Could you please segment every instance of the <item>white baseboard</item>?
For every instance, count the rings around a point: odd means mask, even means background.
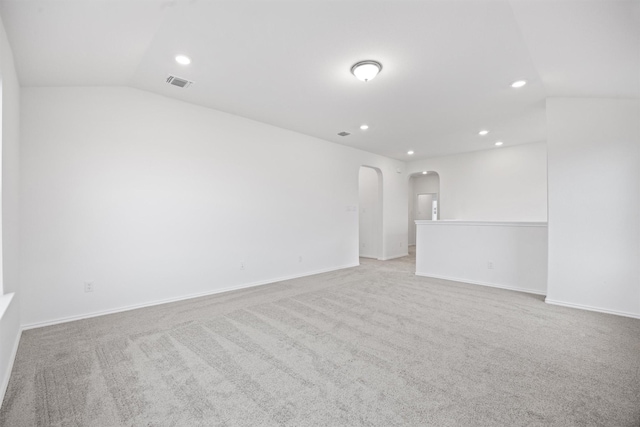
[[[355,267],[361,265],[358,263],[357,263],[317,270],[300,274],[292,275],[260,281],[194,294],[170,298],[132,305],[117,308],[78,315],[64,317],[47,321],[30,323],[22,325],[22,330],[27,330],[95,317],[111,314],[164,304],[228,292],[243,289],[274,283],[338,270]]]
[[[390,256],[380,258],[377,259],[383,261],[395,259],[407,256],[410,254],[408,252],[406,253]]]
[[[6,374],[2,383],[0,386],[0,406],[4,400],[5,395],[9,384],[14,363],[17,355],[17,352],[22,333],[22,328],[20,328],[16,337],[12,351],[9,364],[7,368]]]
[[[546,298],[545,302],[552,305],[562,306],[572,308],[603,313],[633,318],[640,319],[640,314],[614,310],[607,309],[585,305],[565,302]]]
[[[429,274],[420,273],[416,272],[415,274],[418,276],[439,279],[472,284],[503,289],[545,296],[546,294],[538,290],[507,285],[497,284],[487,282],[477,281],[467,279],[450,277],[433,275]]]

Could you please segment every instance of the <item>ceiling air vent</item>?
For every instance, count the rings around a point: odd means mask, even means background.
[[[177,86],[181,88],[186,88],[193,84],[193,82],[187,80],[182,78],[170,75],[166,78],[166,82],[172,85]]]
[[[344,136],[342,137],[350,135],[350,133],[345,131],[343,131],[337,134],[340,136]]]

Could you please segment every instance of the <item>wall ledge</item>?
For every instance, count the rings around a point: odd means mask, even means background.
[[[435,221],[431,220],[416,220],[415,225],[430,225],[467,226],[499,226],[522,227],[547,227],[548,223],[546,222],[528,222],[506,221],[478,221],[456,220],[439,220]]]
[[[12,300],[13,300],[14,294],[15,293],[8,293],[10,294],[5,294],[0,296],[0,320],[2,319],[5,313],[10,305]]]

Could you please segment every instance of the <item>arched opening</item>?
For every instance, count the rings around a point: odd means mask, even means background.
[[[362,165],[359,171],[359,257],[382,259],[383,250],[382,201],[382,172],[376,168]]]
[[[408,189],[408,199],[409,203],[408,210],[408,240],[409,246],[415,246],[416,242],[416,229],[415,220],[435,220],[440,219],[440,178],[438,173],[434,171],[425,171],[410,175]]]

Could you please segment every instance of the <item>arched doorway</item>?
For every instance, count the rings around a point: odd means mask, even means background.
[[[438,173],[434,171],[424,171],[410,175],[408,189],[408,199],[409,203],[408,210],[408,243],[410,247],[416,244],[416,231],[415,220],[432,220],[440,218],[440,178]],[[434,215],[434,201],[437,208]]]
[[[383,250],[382,205],[382,172],[377,168],[362,165],[359,171],[359,255],[360,257],[381,259]]]

